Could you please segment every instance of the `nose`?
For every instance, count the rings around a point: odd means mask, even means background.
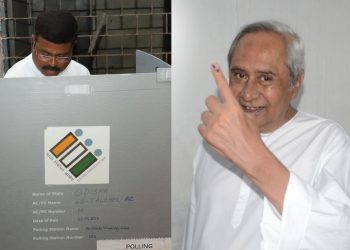
[[[245,82],[243,87],[241,91],[241,98],[242,98],[246,101],[250,101],[256,99],[259,95],[258,85],[254,80],[250,79],[249,80]]]
[[[52,57],[49,61],[49,65],[52,66],[56,66],[57,65],[56,58],[57,57],[53,56]]]

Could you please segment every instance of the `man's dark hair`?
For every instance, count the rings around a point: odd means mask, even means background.
[[[40,14],[37,18],[35,25],[35,34],[36,38],[40,36],[49,41],[53,43],[59,44],[71,42],[75,42],[77,38],[77,29],[78,25],[76,20],[72,14],[66,11],[57,10],[55,11],[50,11]]]

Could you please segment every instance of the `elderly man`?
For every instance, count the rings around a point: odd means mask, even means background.
[[[252,23],[243,28],[232,43],[228,56],[229,68],[229,83],[228,85],[218,64],[213,64],[212,71],[222,99],[210,95],[206,100],[208,110],[202,113],[202,122],[199,126],[199,131],[205,141],[199,149],[195,161],[195,172],[186,237],[185,249],[203,250],[312,249],[350,249],[350,138],[339,125],[331,121],[296,110],[290,103],[296,97],[304,79],[304,48],[298,35],[287,25],[273,21]]]
[[[73,60],[72,59],[72,51],[77,38],[77,22],[71,13],[64,11],[49,11],[38,16],[35,25],[35,33],[32,37],[32,53],[25,58],[18,62],[9,69],[5,75],[5,77],[33,77],[56,76],[88,75],[90,74],[87,68]]]

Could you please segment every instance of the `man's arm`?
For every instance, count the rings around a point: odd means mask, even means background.
[[[349,195],[350,191],[350,142],[348,137],[344,133],[340,133],[337,127],[332,126],[333,133],[329,133],[328,138],[333,142],[326,146],[326,150],[319,153],[319,159],[320,163],[312,181],[305,181],[304,177],[295,173],[291,170],[290,177],[284,201],[284,208],[282,216],[273,213],[271,206],[266,202],[264,204],[264,214],[269,214],[269,216],[264,216],[261,225],[262,234],[265,242],[274,242],[278,243],[278,249],[336,249],[345,250],[350,249],[350,199]],[[302,167],[308,168],[308,164]],[[331,153],[327,152],[330,148]]]

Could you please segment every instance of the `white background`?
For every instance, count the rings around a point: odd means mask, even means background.
[[[227,70],[226,56],[230,43],[241,26],[254,21],[268,19],[275,19],[285,22],[293,27],[300,35],[304,41],[306,49],[306,76],[298,109],[320,115],[337,121],[350,132],[350,10],[350,1],[344,0],[296,0],[292,1],[288,0],[172,0],[172,6],[173,17],[172,24],[173,77],[172,82],[172,226],[173,250],[181,249],[185,225],[192,174],[192,162],[196,149],[200,142],[200,137],[197,131],[197,126],[200,119],[200,114],[205,107],[204,100],[206,96],[215,92],[215,85],[211,77],[209,68],[212,62],[219,62],[223,68]]]

